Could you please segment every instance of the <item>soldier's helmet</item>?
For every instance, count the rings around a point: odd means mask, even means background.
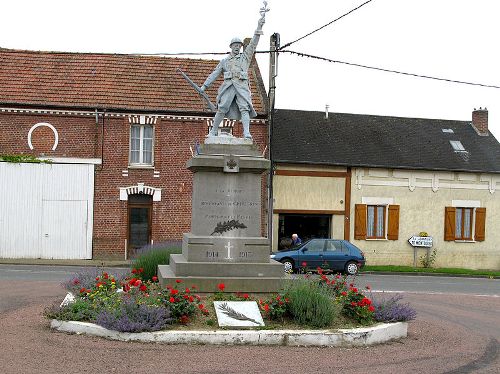
[[[229,45],[230,49],[231,48],[233,44],[238,43],[242,45],[243,43],[241,39],[237,37],[236,37],[232,39]]]

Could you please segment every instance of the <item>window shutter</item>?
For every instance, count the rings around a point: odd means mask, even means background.
[[[387,239],[390,240],[398,240],[399,228],[399,210],[400,206],[398,205],[389,205],[388,208],[388,224]]]
[[[475,213],[475,240],[478,241],[484,241],[485,239],[485,222],[486,208],[476,208]]]
[[[355,239],[359,239],[362,240],[366,239],[367,213],[367,208],[366,204],[355,204],[355,220],[354,235]]]
[[[444,234],[444,240],[447,241],[454,241],[455,239],[455,235],[456,223],[455,225],[456,209],[453,207],[445,207],[445,213]]]

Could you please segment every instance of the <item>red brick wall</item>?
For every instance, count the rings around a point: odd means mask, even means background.
[[[44,154],[48,157],[69,157],[92,158],[96,157],[95,152],[96,141],[95,136],[96,132],[95,119],[93,116],[87,117],[67,116],[18,113],[6,112],[8,113],[0,113],[0,154],[31,154],[37,156]],[[56,150],[52,151],[54,136],[53,131],[48,127],[37,127],[32,134],[32,144],[34,149],[30,150],[28,143],[28,134],[30,129],[35,125],[42,122],[51,124],[58,131],[59,141]],[[43,138],[46,136],[50,138]]]
[[[186,120],[158,119],[155,127],[154,168],[142,169],[128,168],[130,126],[128,117],[104,117],[104,124],[101,116],[97,127],[94,116],[22,114],[18,113],[0,113],[0,154],[32,154],[38,156],[42,153],[49,157],[101,158],[101,152],[103,148],[102,164],[95,167],[93,257],[103,259],[124,258],[128,223],[128,201],[120,201],[119,188],[135,186],[139,183],[156,188],[161,188],[161,201],[153,202],[152,221],[152,239],[155,243],[182,239],[182,233],[190,231],[191,211],[192,173],[184,167],[191,155],[190,146],[194,147],[196,141],[202,143],[207,132],[206,121],[199,119]],[[58,130],[59,142],[56,151],[51,150],[54,138],[52,130],[47,127],[40,127],[33,131],[32,142],[35,149],[31,151],[28,146],[27,136],[31,127],[40,122],[48,122]],[[251,132],[258,147],[263,152],[267,143],[267,128],[265,124],[251,124]],[[266,177],[262,178],[263,204],[263,233],[265,236],[265,221]],[[237,124],[233,135],[241,137],[242,133],[241,124]],[[122,170],[128,170],[128,176],[122,176]],[[159,178],[154,177],[154,171],[160,172]]]

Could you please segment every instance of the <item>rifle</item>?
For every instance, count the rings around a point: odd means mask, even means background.
[[[216,111],[216,108],[210,100],[207,94],[188,77],[179,67],[178,69],[177,69],[186,80],[198,93],[206,102],[208,106],[209,109],[214,112]]]

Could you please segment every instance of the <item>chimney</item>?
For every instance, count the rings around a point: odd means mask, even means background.
[[[472,124],[473,126],[476,130],[478,134],[484,136],[488,135],[488,111],[486,107],[484,109],[480,107],[479,109],[475,109],[475,107],[472,113]]]
[[[329,113],[329,106],[330,105],[326,104],[325,109],[325,119],[328,119]]]

